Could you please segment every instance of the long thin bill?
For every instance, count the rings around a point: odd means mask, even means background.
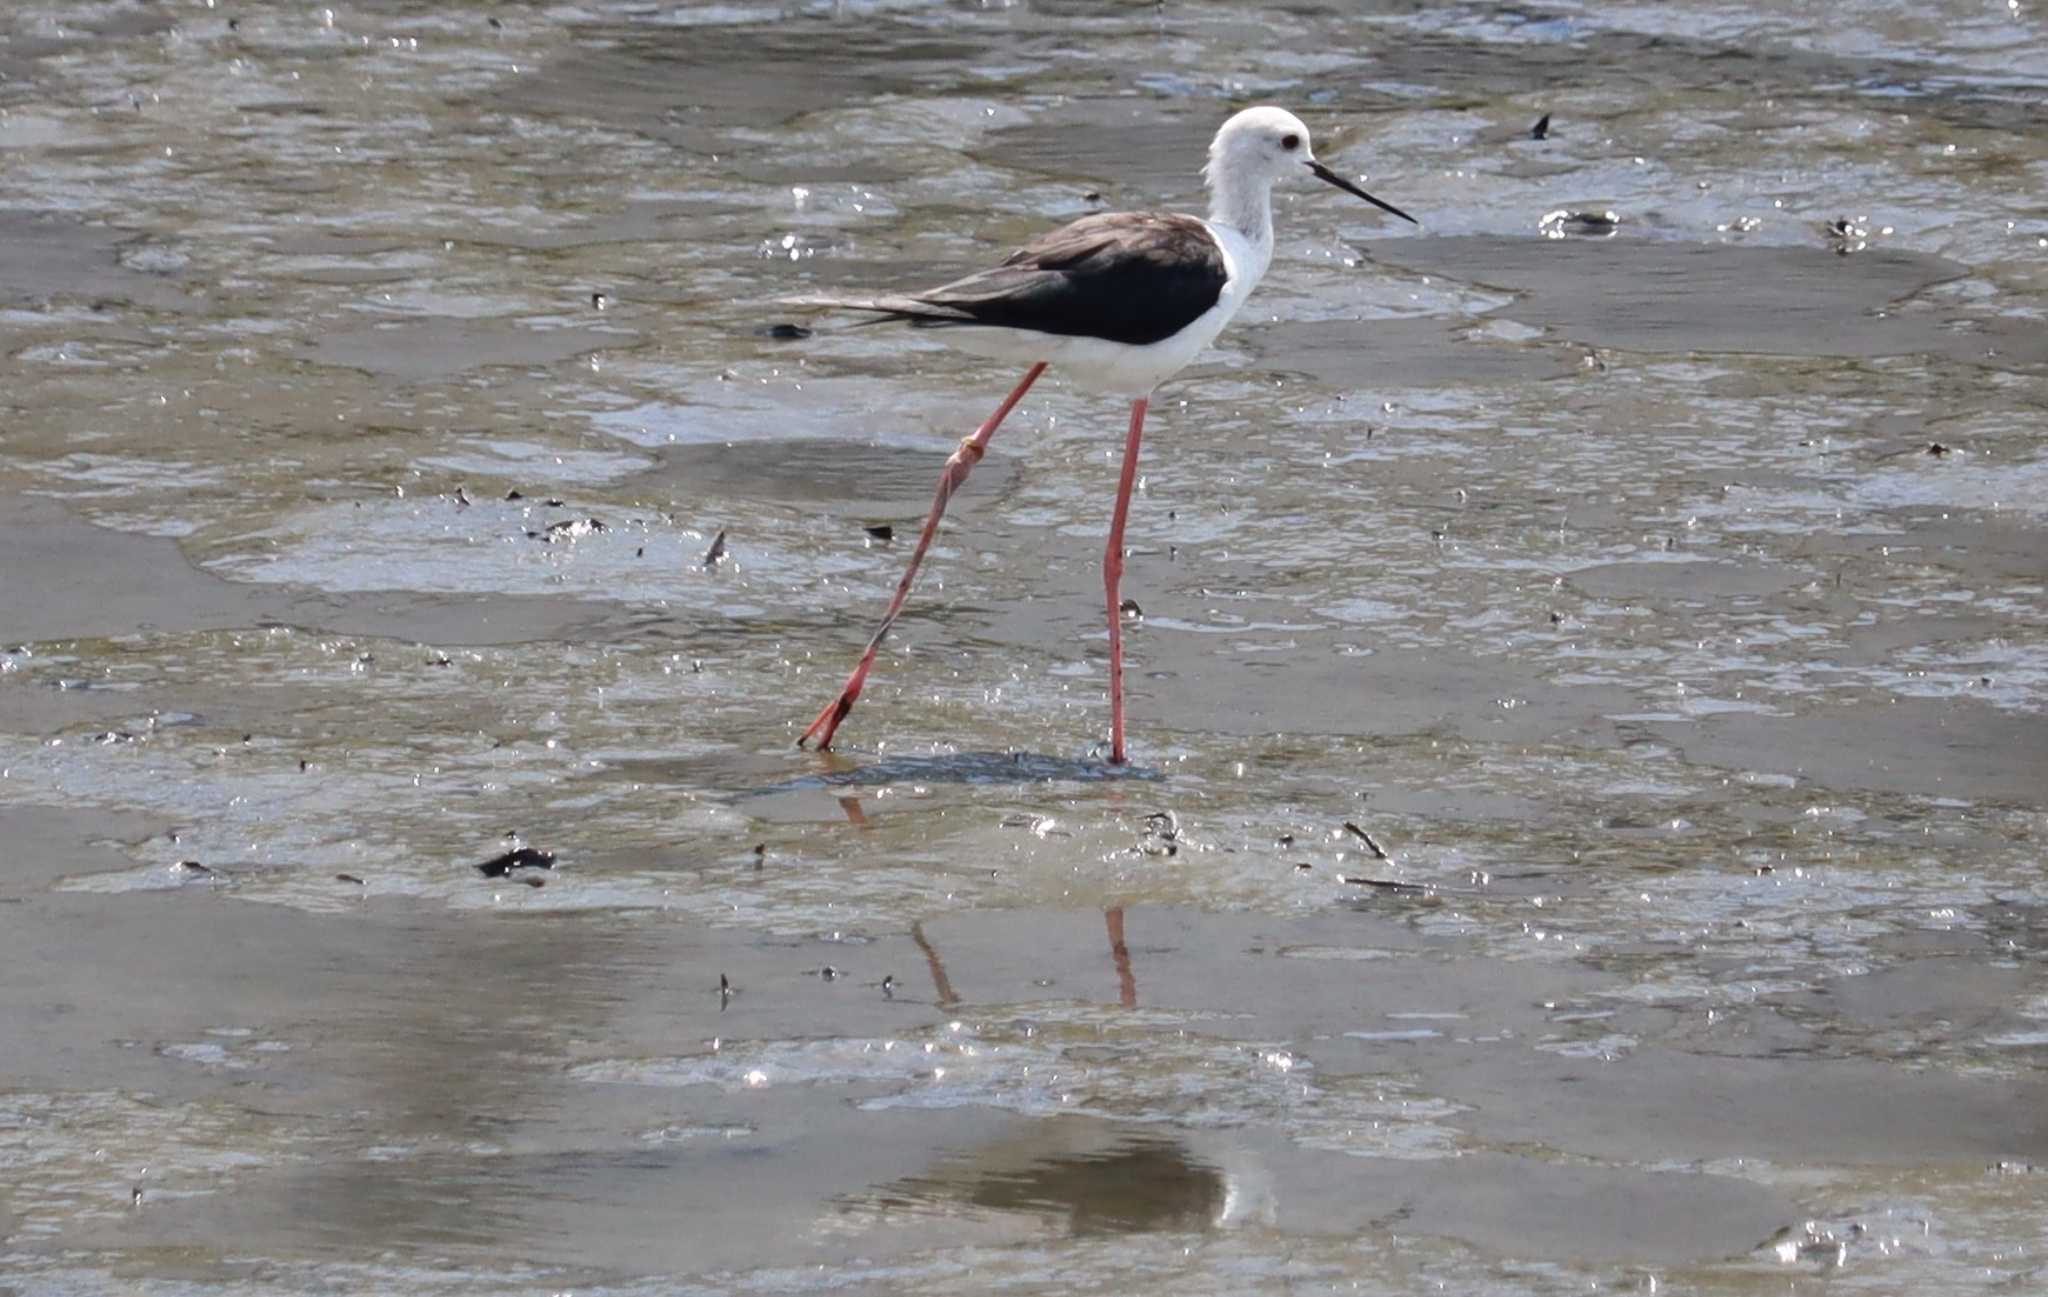
[[[1314,175],[1328,183],[1370,203],[1388,213],[1419,226],[1420,222],[1397,207],[1373,196],[1321,163],[1312,161],[1306,164]]]

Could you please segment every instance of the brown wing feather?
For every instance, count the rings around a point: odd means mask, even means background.
[[[859,309],[922,327],[1005,327],[1065,336],[1093,336],[1134,345],[1154,343],[1174,335],[1213,306],[1228,279],[1221,250],[1203,223],[1188,216],[1154,213],[1107,213],[1088,216],[1042,235],[1010,254],[1000,265],[924,292],[853,299],[818,297],[787,299],[786,305]]]
[[[1178,332],[1213,306],[1228,278],[1221,251],[1204,223],[1187,216],[1153,213],[1111,213],[1088,216],[1034,239],[993,268],[909,297],[931,313],[919,313],[912,323],[928,326],[991,325],[1071,336],[1086,335],[1136,345],[1158,342]]]

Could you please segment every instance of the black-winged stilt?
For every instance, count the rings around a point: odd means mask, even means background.
[[[1135,479],[1144,418],[1151,392],[1193,360],[1237,313],[1270,264],[1273,248],[1270,189],[1280,179],[1307,172],[1413,224],[1415,220],[1316,161],[1306,125],[1284,109],[1264,105],[1238,112],[1214,136],[1204,170],[1211,204],[1208,220],[1177,214],[1129,212],[1093,214],[1033,240],[993,268],[924,292],[868,298],[794,298],[791,305],[854,309],[944,332],[945,340],[973,354],[1030,364],[1023,378],[991,416],[948,457],[931,511],[886,613],[845,685],[798,740],[824,750],[858,698],[885,637],[899,615],[952,494],[980,460],[996,429],[1049,365],[1059,365],[1079,388],[1131,398],[1131,415],[1104,565],[1110,648],[1111,762],[1126,761],[1119,588],[1124,530]]]

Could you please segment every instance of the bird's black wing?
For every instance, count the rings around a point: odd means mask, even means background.
[[[871,307],[920,327],[997,326],[1065,336],[1092,336],[1137,346],[1158,342],[1176,333],[1214,306],[1224,289],[1227,273],[1221,248],[1203,222],[1180,214],[1107,213],[1088,216],[1031,241],[998,266],[925,292],[875,300]]]

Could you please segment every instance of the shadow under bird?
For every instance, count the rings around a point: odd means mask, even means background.
[[[1126,762],[1119,585],[1125,528],[1148,401],[1157,386],[1193,361],[1237,313],[1268,268],[1273,254],[1272,185],[1306,172],[1412,224],[1415,218],[1361,189],[1314,158],[1307,126],[1282,108],[1261,105],[1235,114],[1217,131],[1204,170],[1210,201],[1209,218],[1154,212],[1093,213],[1035,239],[994,267],[927,291],[865,298],[805,297],[787,299],[786,305],[856,310],[942,332],[944,340],[972,354],[1029,365],[1022,379],[992,414],[947,460],[929,516],[884,617],[839,695],[825,706],[797,743],[825,750],[861,693],[880,646],[899,615],[951,497],[982,457],[997,427],[1050,365],[1060,366],[1077,388],[1130,398],[1130,419],[1104,564],[1110,652],[1111,762]]]

